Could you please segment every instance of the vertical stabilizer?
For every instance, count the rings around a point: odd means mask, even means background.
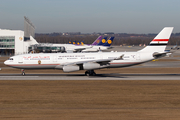
[[[91,45],[96,45],[101,41],[102,37],[103,36],[99,36]]]
[[[114,38],[115,37],[110,37],[106,42],[106,43],[102,45],[105,46],[110,47],[113,42]]]
[[[170,37],[173,30],[173,27],[166,27],[153,39],[150,43],[150,44],[143,49],[138,52],[156,52],[163,53],[168,43]]]
[[[102,45],[106,43],[107,37],[105,37],[101,40],[100,41],[97,45],[100,46],[98,45]]]

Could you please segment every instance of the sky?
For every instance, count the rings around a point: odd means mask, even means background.
[[[1,0],[0,5],[0,29],[24,30],[24,16],[29,18],[36,28],[35,32],[38,33],[68,32],[74,32],[89,33],[98,32],[105,33],[103,32],[126,33],[139,33],[137,34],[157,33],[161,31],[165,27],[174,27],[173,33],[180,33],[180,0]]]

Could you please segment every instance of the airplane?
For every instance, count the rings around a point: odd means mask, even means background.
[[[72,44],[52,44],[52,46],[61,46],[65,47],[65,49],[67,53],[80,52],[85,49],[89,48],[93,48],[92,47],[91,45],[97,45],[96,44],[96,42],[101,40],[102,38],[102,36],[99,36],[94,42],[90,45],[84,45],[86,44],[82,45],[76,45],[76,42],[74,41],[73,40]]]
[[[112,44],[114,37],[112,37],[107,41],[106,42],[107,38],[108,37],[104,37],[102,40],[102,36],[99,36],[93,43],[89,45],[89,44],[78,45],[74,43],[76,42],[74,40],[73,44],[54,44],[51,46],[64,46],[66,50],[67,53],[80,52],[92,52],[103,51],[111,48],[110,45]]]
[[[92,44],[84,44],[84,41],[80,42],[77,42],[80,44],[74,44],[77,45],[85,45],[89,46],[92,45],[96,45],[100,44],[100,42],[102,38],[102,37],[103,36],[99,36]],[[69,43],[69,44],[73,44],[70,40]],[[108,38],[106,37],[103,38],[104,39],[106,40]],[[73,42],[76,43],[76,41]],[[101,42],[101,44],[102,44],[102,43]]]
[[[91,48],[87,48],[81,51],[82,52],[92,52],[103,51],[111,48],[113,47],[110,47],[114,39],[114,37],[110,37],[106,42],[107,37],[104,37],[97,45],[93,45]]]
[[[100,51],[97,49],[101,48],[101,50],[105,50],[111,48],[109,45],[109,47],[107,46],[103,47],[103,45],[107,44],[106,43],[102,43],[101,40],[101,38],[103,42],[104,41],[106,41],[107,37],[105,37],[102,39],[102,35],[101,37],[100,35],[92,44],[88,45],[89,44],[84,44],[82,41],[80,46],[80,44],[76,44],[75,45],[76,41],[73,41],[71,45],[70,43],[72,42],[70,41],[69,40],[69,44],[50,44],[46,43],[47,46],[56,47],[64,47],[65,51],[68,53],[78,52],[82,52],[84,50],[87,52],[91,52],[93,50],[93,52]],[[90,49],[91,48],[92,48],[94,49]],[[37,42],[36,44],[38,44]],[[86,50],[87,49],[89,50]]]
[[[177,43],[176,41],[176,45],[175,45],[170,49],[173,50],[179,50],[179,48]]]
[[[25,75],[24,69],[59,69],[64,71],[62,72],[72,72],[82,70],[86,70],[85,75],[89,76],[93,76],[97,74],[93,71],[97,69],[110,68],[116,68],[127,67],[136,65],[151,61],[165,56],[169,53],[165,51],[166,47],[173,29],[173,27],[165,27],[150,43],[149,45],[140,50],[136,52],[108,52],[86,53],[49,53],[33,54],[29,54],[19,55],[11,57],[3,63],[6,65],[14,68],[23,69],[22,71],[22,75]]]

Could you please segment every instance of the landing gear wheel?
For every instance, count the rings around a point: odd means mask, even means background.
[[[95,76],[97,74],[93,71],[95,70],[89,70],[85,72],[85,75],[88,76]]]
[[[89,71],[86,71],[85,74],[86,76],[90,76]]]
[[[22,76],[26,75],[25,74],[25,72],[22,72]]]
[[[96,76],[96,73],[94,72],[93,71],[92,76]]]
[[[20,70],[22,71],[22,76],[26,75],[25,74],[24,69]]]

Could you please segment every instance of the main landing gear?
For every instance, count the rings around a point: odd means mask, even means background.
[[[97,74],[93,71],[95,70],[87,70],[85,73],[86,76],[95,76]]]
[[[23,77],[25,74],[25,73],[24,69],[21,69],[22,75]]]

